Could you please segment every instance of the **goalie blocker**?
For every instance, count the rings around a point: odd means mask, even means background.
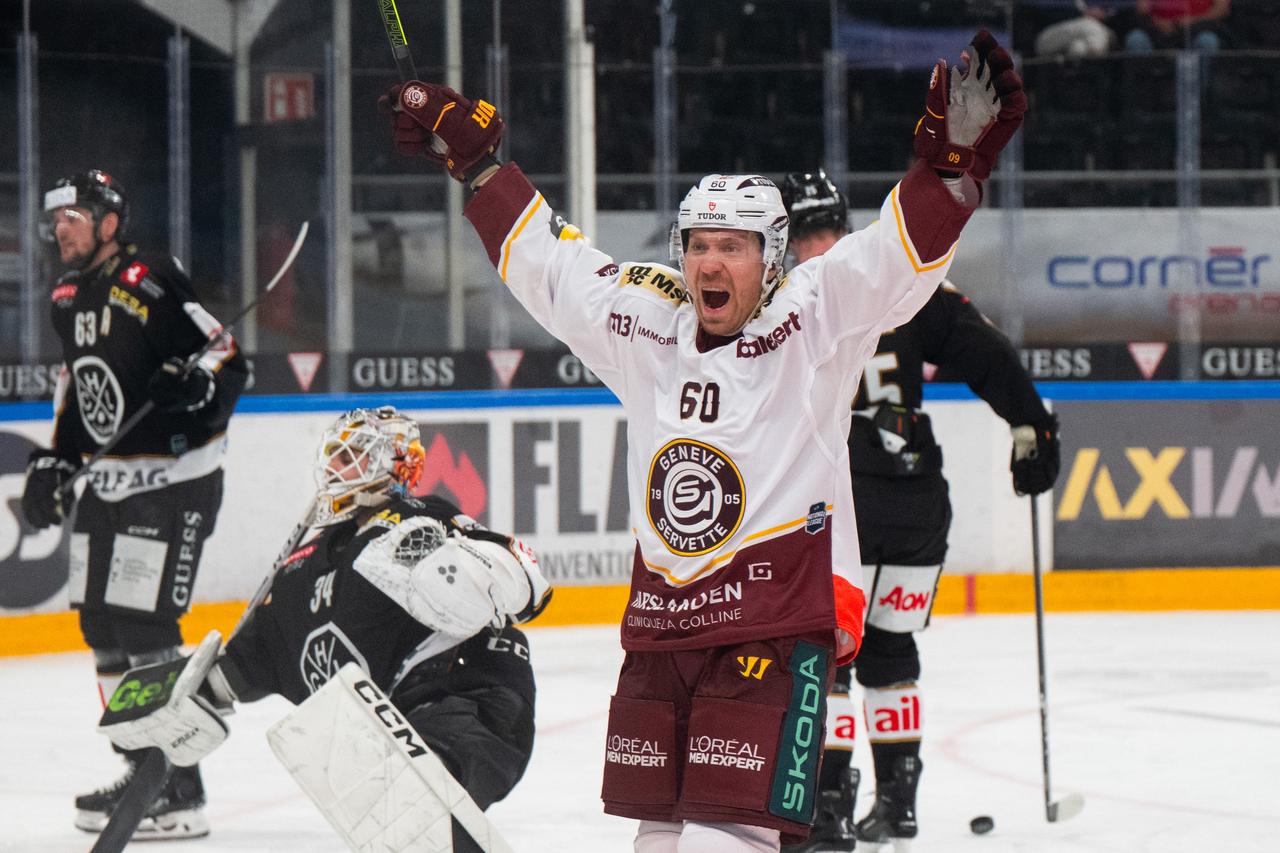
[[[430,853],[477,849],[489,853],[510,853],[511,849],[470,796],[399,711],[356,664],[346,664],[332,679],[268,731],[267,738],[276,756],[352,850],[415,851]]]

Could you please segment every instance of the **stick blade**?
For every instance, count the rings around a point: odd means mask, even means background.
[[[1082,795],[1076,793],[1072,793],[1057,801],[1049,803],[1046,808],[1048,821],[1052,823],[1066,821],[1078,815],[1084,809],[1084,799]]]

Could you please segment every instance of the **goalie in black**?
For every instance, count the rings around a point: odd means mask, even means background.
[[[417,424],[389,407],[348,411],[324,433],[317,460],[318,493],[307,534],[297,538],[277,563],[269,597],[250,609],[219,655],[212,633],[194,657],[168,669],[185,669],[186,688],[144,714],[130,713],[128,695],[117,694],[103,718],[103,730],[118,746],[134,749],[160,746],[176,766],[191,765],[222,742],[228,732],[222,718],[235,704],[279,693],[297,705],[311,698],[345,665],[354,662],[387,697],[482,810],[507,795],[524,773],[533,744],[535,688],[527,638],[512,625],[534,618],[547,604],[551,592],[530,549],[518,540],[487,530],[440,497],[411,498],[406,491],[421,476],[424,457]],[[341,824],[352,815],[325,815],[353,845],[361,831]],[[316,731],[316,754],[322,754],[336,733]],[[125,681],[146,685],[156,676],[135,670]],[[454,849],[471,849],[459,838]]]
[[[947,482],[942,474],[942,450],[934,439],[928,414],[921,410],[925,363],[937,365],[940,377],[963,381],[1012,427],[1011,474],[1016,493],[1034,495],[1051,489],[1059,470],[1058,420],[1046,410],[1010,341],[946,280],[910,321],[884,334],[861,379],[855,399],[849,440],[855,511],[868,605],[863,646],[854,665],[839,668],[829,701],[830,726],[821,772],[821,801],[813,832],[806,844],[786,849],[791,853],[815,850],[852,850],[856,840],[884,843],[917,835],[916,791],[922,770],[920,660],[913,633],[927,627],[946,550],[951,517]],[[821,169],[815,174],[788,174],[781,187],[791,220],[791,248],[798,264],[822,254],[848,232],[846,201]],[[869,814],[852,824],[858,772],[850,763],[856,713],[848,700],[853,675],[865,690],[865,715],[876,779],[876,800]]]

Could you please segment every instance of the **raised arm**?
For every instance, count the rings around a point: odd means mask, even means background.
[[[1020,125],[1027,105],[1021,82],[1009,55],[985,29],[977,34],[956,68],[949,68],[946,60],[938,60],[930,77],[924,112],[915,129],[914,150],[918,160],[883,202],[879,221],[846,237],[815,261],[823,311],[840,330],[871,329],[876,333],[906,322],[925,304],[944,277],[952,259],[960,233],[982,196],[982,183],[989,175],[999,153]]]
[[[548,332],[569,346],[605,383],[621,395],[621,372],[617,369],[618,337],[610,331],[610,316],[620,295],[617,265],[610,256],[592,248],[581,232],[554,211],[513,162],[501,166],[492,154],[502,136],[504,122],[494,107],[483,100],[472,100],[443,85],[413,81],[393,88],[382,102],[393,114],[393,138],[398,153],[441,163],[452,176],[477,193],[466,206],[465,215],[471,221],[499,275],[519,301]]]

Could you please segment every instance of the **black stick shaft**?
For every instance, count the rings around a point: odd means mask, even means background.
[[[1046,819],[1052,823],[1056,817],[1051,796],[1049,739],[1048,728],[1047,683],[1044,632],[1044,609],[1037,498],[1030,494],[1032,545],[1032,557],[1034,581],[1039,696],[1043,777],[1043,788]]]
[[[380,13],[400,78],[404,81],[417,80],[418,76],[394,0],[379,0]]]
[[[188,357],[183,367],[183,376],[188,375],[209,351],[228,336],[231,328],[259,305],[262,300],[269,294],[293,263],[309,231],[309,222],[304,221],[291,250],[282,265],[260,294],[212,334],[199,349]],[[55,491],[55,501],[60,507],[62,495],[67,494],[81,477],[86,476],[92,466],[108,454],[156,407],[149,398],[129,417],[103,445]]]
[[[92,847],[90,853],[120,853],[128,843],[145,815],[146,811],[158,797],[168,777],[170,766],[165,754],[158,748],[150,748],[135,772],[134,776],[113,812],[109,821]]]

